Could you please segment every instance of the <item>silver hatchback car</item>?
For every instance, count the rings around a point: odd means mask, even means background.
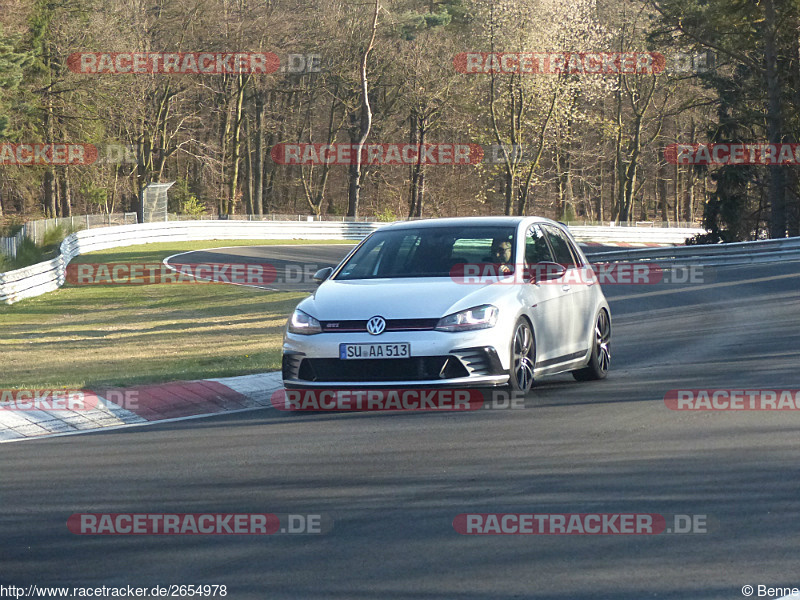
[[[609,306],[587,260],[565,226],[537,216],[440,219],[395,223],[379,229],[359,243],[337,267],[320,270],[314,278],[322,282],[312,295],[300,302],[288,322],[283,345],[283,380],[286,388],[352,388],[420,386],[480,387],[508,385],[514,391],[527,392],[539,377],[571,371],[577,380],[603,379],[610,366],[611,320]]]

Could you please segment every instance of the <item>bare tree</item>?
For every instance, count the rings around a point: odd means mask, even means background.
[[[373,116],[369,96],[369,84],[367,74],[367,68],[369,56],[373,49],[377,32],[380,0],[375,0],[368,41],[361,55],[360,65],[361,105],[359,112],[353,111],[350,115],[350,122],[349,131],[355,157],[349,168],[348,193],[348,205],[347,216],[352,217],[357,217],[359,207],[362,171],[362,151],[371,129]]]

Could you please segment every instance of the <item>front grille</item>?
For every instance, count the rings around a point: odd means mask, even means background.
[[[303,359],[299,367],[297,379],[307,381],[376,381],[417,381],[455,378],[469,376],[468,371],[457,358],[450,356],[435,356],[431,357],[416,357],[400,359],[360,360],[320,359]]]
[[[414,331],[433,330],[440,319],[434,318],[432,319],[387,319],[385,332],[396,331]],[[321,328],[323,333],[338,332],[365,332],[368,320],[341,320],[339,321],[321,321]]]

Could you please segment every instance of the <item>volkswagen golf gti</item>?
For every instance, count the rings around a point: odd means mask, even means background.
[[[300,302],[288,321],[283,344],[282,372],[285,388],[363,388],[416,386],[483,387],[508,386],[514,391],[527,392],[540,376],[569,372],[579,381],[606,378],[610,363],[611,316],[608,304],[589,262],[565,226],[543,217],[475,217],[403,222],[384,226],[364,239],[336,266],[320,270],[314,277],[320,284],[312,295]]]

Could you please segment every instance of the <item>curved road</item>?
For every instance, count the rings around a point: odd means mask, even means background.
[[[800,262],[707,270],[708,282],[692,285],[605,286],[614,317],[612,371],[607,381],[578,384],[568,376],[545,380],[527,397],[524,409],[452,414],[396,413],[285,414],[272,409],[141,428],[2,445],[0,467],[3,514],[0,528],[0,585],[151,586],[173,584],[227,584],[229,598],[378,599],[608,600],[742,598],[743,585],[798,586],[800,538],[800,412],[675,412],[664,406],[664,393],[679,388],[800,388]],[[332,532],[317,536],[76,536],[66,530],[67,517],[79,512],[258,512],[323,514],[334,522]],[[708,534],[646,536],[464,536],[453,529],[454,516],[471,512],[708,514]],[[259,261],[334,262],[347,248],[313,247],[231,249],[225,253]]]

